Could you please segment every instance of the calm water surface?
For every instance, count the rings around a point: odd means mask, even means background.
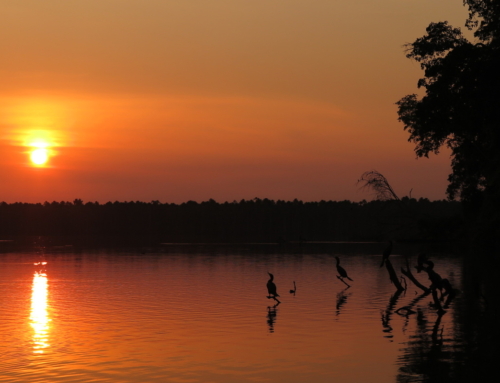
[[[0,381],[15,382],[268,382],[367,382],[426,381],[425,362],[441,364],[445,370],[450,368],[454,350],[462,346],[455,305],[460,302],[460,294],[441,318],[430,306],[431,296],[420,298],[420,291],[411,284],[405,294],[396,297],[386,269],[380,267],[382,243],[369,247],[332,249],[324,252],[303,250],[291,252],[273,250],[257,251],[252,246],[222,250],[171,251],[152,253],[103,251],[73,254],[49,252],[0,254]],[[462,289],[461,260],[436,253],[433,257],[436,270],[458,289]],[[281,304],[273,308],[273,301],[266,298],[267,271],[274,273]],[[334,255],[338,255],[353,281],[350,289],[337,279]],[[417,249],[407,249],[391,256],[395,270],[404,264],[407,254],[415,264]],[[414,314],[403,316],[395,311],[415,300]],[[416,274],[422,283],[429,285],[426,274]],[[294,280],[297,287],[296,294],[290,294]]]

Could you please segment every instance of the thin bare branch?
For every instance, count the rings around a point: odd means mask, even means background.
[[[357,182],[357,184],[362,183],[361,189],[370,189],[374,191],[377,200],[385,201],[390,200],[395,200],[399,201],[400,199],[396,194],[390,185],[388,181],[382,174],[375,170],[371,170],[373,171],[368,171],[362,174],[360,179]]]

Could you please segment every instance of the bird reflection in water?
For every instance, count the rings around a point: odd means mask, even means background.
[[[48,295],[48,282],[47,275],[44,269],[37,271],[35,271],[33,279],[32,288],[31,305],[30,324],[33,329],[33,353],[38,354],[44,353],[44,350],[50,346],[48,342],[49,318],[47,309]],[[48,262],[36,262],[35,266],[45,266]]]
[[[269,327],[269,331],[270,333],[274,333],[274,324],[276,320],[277,314],[277,306],[280,304],[278,303],[273,306],[268,306],[267,309],[268,309],[267,316],[267,323]]]
[[[346,294],[346,293],[349,288],[350,287],[347,287],[341,291],[337,294],[336,309],[336,315],[337,317],[340,313],[342,306],[346,303],[347,299],[351,294]]]

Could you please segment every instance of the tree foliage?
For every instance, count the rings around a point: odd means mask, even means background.
[[[430,24],[426,30],[427,34],[407,46],[407,57],[419,62],[425,76],[418,81],[418,87],[425,89],[425,95],[420,98],[415,94],[407,95],[397,102],[399,119],[410,134],[409,141],[416,143],[415,150],[418,157],[427,156],[431,153],[438,153],[443,144],[451,149],[452,161],[452,169],[447,190],[448,197],[452,199],[458,196],[464,201],[469,202],[483,199],[485,192],[497,194],[499,186],[500,153],[498,149],[500,142],[500,29],[499,24],[500,2],[496,0],[464,0],[469,9],[469,17],[465,25],[473,31],[476,41],[472,42],[466,39],[459,28],[454,28],[445,21]]]
[[[444,144],[452,150],[452,173],[449,177],[449,185],[447,191],[449,198],[460,196],[463,201],[472,200],[482,191],[498,183],[499,153],[497,148],[500,136],[498,127],[500,106],[500,75],[499,24],[498,20],[500,2],[487,0],[465,0],[469,8],[469,18],[466,24],[469,28],[475,28],[476,42],[471,42],[466,39],[459,28],[454,28],[445,21],[431,24],[426,28],[427,34],[407,46],[407,57],[418,61],[424,71],[424,77],[418,81],[418,88],[425,88],[425,94],[420,100],[416,94],[407,95],[397,102],[399,119],[410,134],[409,141],[414,142],[417,156],[428,156],[430,152],[437,153]]]
[[[148,203],[139,201],[98,203],[87,202],[77,199],[72,202],[18,203],[8,204],[0,201],[0,252],[4,252],[6,243],[1,240],[28,241],[32,238],[39,242],[39,237],[52,238],[55,244],[68,244],[115,243],[122,246],[134,243],[158,244],[164,242],[179,243],[277,243],[315,241],[367,241],[391,239],[431,240],[457,238],[460,234],[461,215],[459,203],[455,201],[430,201],[426,199],[415,200],[404,196],[401,201],[414,213],[411,220],[406,220],[393,200],[368,202],[334,201],[304,202],[296,199],[292,201],[272,200],[266,198],[219,203],[213,200],[201,202],[190,201],[180,204],[161,203],[157,200]]]
[[[469,8],[469,16],[466,25],[469,29],[476,29],[475,36],[482,41],[492,41],[496,40],[497,44],[500,37],[500,29],[499,25],[500,13],[500,3],[496,0],[464,0],[464,4],[467,4]]]

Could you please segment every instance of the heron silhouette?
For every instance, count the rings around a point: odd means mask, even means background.
[[[335,255],[337,271],[339,274],[340,275],[336,277],[338,278],[345,284],[349,287],[351,286],[343,280],[346,278],[350,280],[351,281],[353,281],[348,275],[345,269],[341,266],[340,265],[340,261],[338,257],[336,256]]]
[[[383,258],[381,263],[380,266],[381,267],[383,266],[385,262],[389,257],[392,251],[393,245],[392,241],[390,240],[387,242],[389,243],[385,250],[383,252]]]
[[[292,289],[289,291],[291,294],[295,294],[296,290],[296,286],[295,281],[293,281],[294,287],[294,289]]]
[[[268,273],[270,277],[269,281],[267,283],[268,294],[269,294],[267,298],[269,299],[273,298],[276,302],[281,303],[276,297],[279,297],[275,283],[273,281],[274,277],[273,274],[272,274],[268,272]]]

